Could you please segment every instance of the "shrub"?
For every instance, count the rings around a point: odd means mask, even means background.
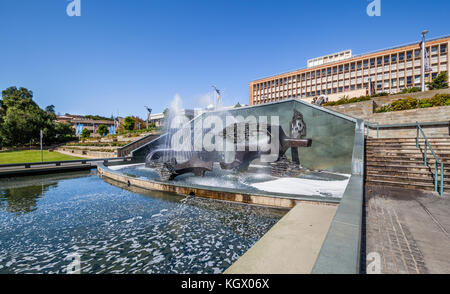
[[[429,90],[442,89],[448,88],[448,77],[447,72],[442,72],[436,76],[432,81],[432,82],[427,83]]]
[[[91,131],[85,128],[84,128],[81,133],[81,138],[85,139],[90,137]]]
[[[421,87],[409,87],[411,88],[406,88],[402,90],[399,94],[412,93],[419,92],[421,91]]]
[[[108,127],[106,125],[102,124],[100,124],[97,130],[97,133],[101,135],[102,136],[106,136],[109,132]]]
[[[444,106],[450,106],[450,94],[437,94],[431,98],[421,99],[417,99],[409,97],[407,98],[397,100],[388,105],[384,105],[375,111],[376,113],[407,110],[409,109],[424,108]]]
[[[323,104],[323,106],[335,106],[340,105],[353,103],[366,101],[370,100],[375,97],[386,96],[389,94],[387,93],[384,92],[376,94],[369,96],[363,96],[352,98],[349,99],[348,96],[344,96],[344,97],[336,101],[328,102]]]

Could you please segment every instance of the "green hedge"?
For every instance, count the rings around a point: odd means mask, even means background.
[[[353,103],[366,101],[370,100],[375,97],[386,96],[388,96],[388,93],[382,92],[384,93],[380,93],[369,96],[363,96],[359,97],[351,98],[344,97],[336,101],[328,102],[322,105],[325,106],[335,106],[340,105]]]
[[[402,99],[397,100],[389,104],[382,106],[374,112],[378,113],[407,110],[411,109],[424,108],[444,106],[450,106],[450,94],[438,94],[431,98],[419,99],[409,97]]]

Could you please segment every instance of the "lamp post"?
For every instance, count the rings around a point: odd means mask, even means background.
[[[428,30],[424,30],[421,34],[422,34],[422,44],[421,48],[422,52],[422,92],[426,91],[425,90],[425,49],[426,51],[425,42],[425,36],[428,32]]]

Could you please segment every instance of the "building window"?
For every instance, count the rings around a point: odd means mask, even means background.
[[[310,79],[310,75],[309,71],[306,75],[306,78],[309,79]]]
[[[311,94],[313,96],[315,96],[316,92],[314,91],[312,91]]]
[[[404,59],[404,53],[399,53],[399,61],[403,61]]]
[[[348,72],[349,70],[349,64],[346,64],[345,67],[345,72]]]
[[[362,62],[357,62],[357,68],[359,71],[362,67]]]
[[[336,74],[337,72],[337,67],[335,67],[337,66],[333,67],[333,74]]]
[[[355,63],[351,63],[351,70],[354,71],[355,69]]]
[[[327,74],[330,75],[331,75],[331,68],[328,68],[327,70]]]
[[[320,78],[321,74],[321,72],[319,69],[316,73],[317,78]]]
[[[391,62],[394,63],[397,61],[397,55],[395,54],[396,55],[392,55],[391,58]]]
[[[343,71],[343,67],[341,64],[339,67],[339,73],[342,73]]]
[[[364,68],[368,68],[369,62],[369,60],[364,60],[363,66]]]
[[[375,66],[375,58],[372,58],[370,61],[370,66],[373,67]]]
[[[389,56],[384,56],[384,64],[389,64],[389,58],[390,60]]]
[[[412,83],[412,77],[410,76],[408,77],[407,78],[407,85],[411,85]]]
[[[323,69],[322,72],[322,76],[326,76],[326,69]]]
[[[315,72],[312,72],[311,74],[311,78],[314,79],[315,77]]]
[[[446,44],[442,44],[441,46],[440,44],[440,50],[441,54],[446,53],[447,49],[447,45]]]
[[[377,64],[378,66],[382,65],[382,59],[383,58],[379,57],[377,59]]]
[[[412,58],[412,51],[408,51],[407,54],[407,60],[411,60]]]
[[[331,94],[331,89],[328,89],[327,92],[329,94]]]
[[[414,55],[416,59],[420,57],[420,50],[415,50],[414,53]]]
[[[420,75],[416,75],[415,78],[415,84],[420,84],[421,80],[421,76]]]

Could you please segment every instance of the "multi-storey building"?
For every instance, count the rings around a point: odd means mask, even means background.
[[[385,92],[392,94],[397,93],[406,88],[415,87],[421,87],[422,56],[420,43],[405,45],[353,57],[350,50],[309,60],[307,68],[261,79],[250,82],[250,105],[255,105],[293,98],[301,99],[310,102],[315,97],[326,94],[331,102],[345,96],[352,97],[367,95],[371,89],[371,94]],[[449,65],[449,50],[450,36],[426,41],[426,48],[431,72],[426,73],[425,80],[429,81],[442,71],[448,71]]]

